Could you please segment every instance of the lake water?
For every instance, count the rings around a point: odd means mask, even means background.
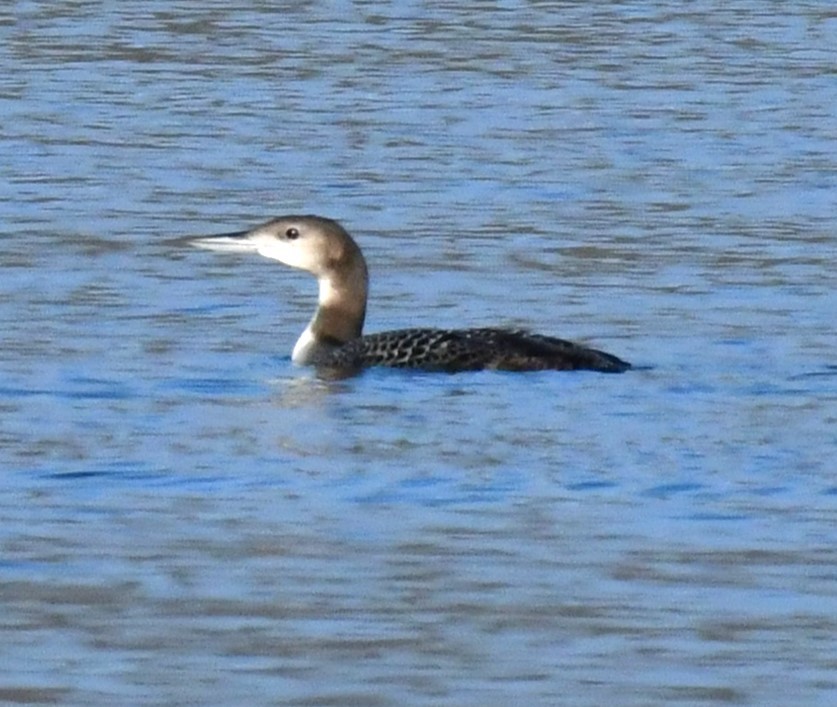
[[[833,705],[837,692],[837,15],[832,2],[491,2],[172,3],[31,0],[8,3],[0,14],[0,702],[25,704],[432,705]],[[373,280],[367,327],[518,325],[594,344],[640,366],[626,375],[473,373],[453,376],[377,371],[329,384],[290,363],[290,350],[314,308],[316,285],[310,277],[269,261],[174,247],[172,239],[247,228],[272,215],[300,212],[338,217],[365,248]]]

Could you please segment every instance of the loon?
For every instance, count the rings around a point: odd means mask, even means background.
[[[336,220],[313,215],[290,215],[272,219],[247,231],[188,239],[190,245],[215,251],[252,252],[311,273],[319,281],[319,297],[317,311],[293,348],[292,361],[297,364],[314,366],[320,375],[328,378],[349,377],[372,365],[440,372],[455,372],[488,369],[508,371],[583,370],[614,373],[627,371],[632,365],[613,355],[564,340],[518,329],[490,328],[453,329],[411,328],[363,335],[369,281],[366,261],[357,243]]]

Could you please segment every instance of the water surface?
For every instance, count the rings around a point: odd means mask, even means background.
[[[674,704],[831,705],[837,682],[836,540],[837,362],[835,358],[837,165],[836,16],[829,3],[538,3],[236,3],[31,2],[0,11],[0,238],[0,602],[0,701],[30,704]],[[172,238],[235,230],[290,211],[339,217],[367,253],[373,279],[368,327],[519,325],[595,344],[641,366],[627,375],[474,373],[444,376],[375,371],[351,380],[327,384],[290,364],[290,349],[314,308],[315,282],[269,261],[176,248]]]

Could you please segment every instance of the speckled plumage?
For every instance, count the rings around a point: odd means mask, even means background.
[[[622,372],[630,368],[629,364],[607,353],[581,346],[569,341],[519,330],[495,328],[480,328],[456,330],[413,328],[366,335],[352,340],[332,350],[323,352],[314,362],[315,366],[327,373],[348,375],[371,366],[381,366],[443,372],[472,371],[486,369],[510,371],[566,370],[588,369],[603,372]]]
[[[319,282],[319,304],[314,316],[295,346],[292,357],[295,363],[315,366],[323,377],[345,377],[368,367],[377,366],[444,372],[472,371],[486,369],[511,371],[586,370],[615,373],[630,369],[630,364],[610,354],[561,339],[520,330],[497,328],[446,329],[414,328],[362,335],[367,303],[368,275],[365,259],[355,241],[337,221],[317,216],[286,216],[274,219],[246,232],[190,240],[190,244],[215,250],[257,253],[314,274]]]

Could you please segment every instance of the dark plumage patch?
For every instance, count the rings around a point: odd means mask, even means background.
[[[314,364],[327,375],[349,375],[369,366],[383,366],[431,371],[453,372],[489,369],[510,371],[575,370],[583,369],[604,372],[622,372],[630,368],[630,364],[610,354],[557,338],[530,333],[526,331],[495,328],[478,328],[458,330],[430,329],[412,329],[396,330],[363,336],[352,340],[322,356]]]

